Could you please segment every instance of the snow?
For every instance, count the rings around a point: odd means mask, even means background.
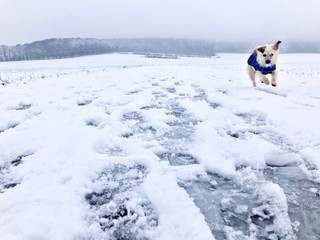
[[[111,54],[69,59],[40,61],[0,63],[0,77],[6,84],[0,86],[0,239],[118,239],[258,239],[263,237],[271,239],[297,239],[301,236],[319,237],[320,233],[315,230],[319,221],[310,218],[320,212],[316,202],[320,189],[320,89],[320,54],[281,54],[278,63],[279,79],[277,88],[260,84],[253,89],[245,71],[247,54],[222,54],[217,58],[198,58],[158,59],[126,54]],[[293,211],[298,206],[302,205],[300,211]]]

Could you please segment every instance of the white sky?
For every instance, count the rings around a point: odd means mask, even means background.
[[[320,0],[269,0],[265,1],[251,0],[112,0],[0,0],[0,44],[11,45],[49,38],[76,37],[110,38],[135,37],[165,37],[236,41],[260,41],[265,42],[279,40],[295,40],[320,41]]]

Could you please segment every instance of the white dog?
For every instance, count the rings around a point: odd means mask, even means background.
[[[247,70],[254,87],[256,87],[255,77],[256,75],[257,74],[261,80],[261,82],[267,84],[265,85],[269,85],[269,80],[266,75],[271,73],[271,83],[274,88],[277,84],[277,76],[276,65],[278,58],[278,53],[279,45],[282,41],[278,41],[278,42],[272,45],[268,45],[268,44],[261,46],[259,46],[254,49],[247,62],[248,63]]]

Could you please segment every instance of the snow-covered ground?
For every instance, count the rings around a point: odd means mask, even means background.
[[[245,72],[247,55],[235,54],[222,54],[217,58],[151,59],[135,55],[114,54],[59,60],[0,63],[0,76],[4,85],[0,85],[0,239],[13,240],[156,239],[202,240],[217,239],[320,239],[320,55],[279,55],[279,80],[276,88],[259,83],[257,88],[252,87]]]

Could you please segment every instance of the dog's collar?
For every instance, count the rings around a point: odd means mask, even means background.
[[[276,70],[276,64],[266,67],[260,65],[257,61],[257,53],[252,53],[254,54],[251,54],[247,62],[250,66],[251,66],[257,71],[261,72],[265,75],[270,74],[274,71]]]

